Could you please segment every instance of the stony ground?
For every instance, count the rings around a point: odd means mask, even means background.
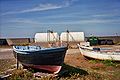
[[[67,79],[73,80],[74,79],[80,80],[78,79],[85,80],[119,80],[120,78],[120,62],[103,61],[96,60],[90,59],[88,59],[84,57],[80,54],[79,49],[70,49],[67,51],[67,55],[66,55],[64,63],[63,68],[60,73],[60,75],[61,75],[59,79],[61,80],[64,79],[66,80]],[[8,69],[12,67],[10,66],[16,63],[16,62],[14,57],[12,53],[12,48],[7,47],[3,47],[1,48],[0,49],[0,73],[7,70]],[[120,47],[119,46],[115,46],[115,48],[120,49]],[[79,75],[76,74],[80,73],[79,74]],[[67,75],[66,77],[64,76]],[[68,72],[65,72],[66,71]]]

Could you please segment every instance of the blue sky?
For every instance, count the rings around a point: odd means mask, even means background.
[[[120,35],[120,0],[0,0],[0,37],[5,38],[24,37],[30,37],[30,38],[34,37],[35,33],[38,32],[45,32],[49,29],[59,33],[68,29],[70,31],[84,31],[86,36],[90,36],[90,34],[92,34],[96,36],[108,36],[115,35],[117,32],[117,35]]]

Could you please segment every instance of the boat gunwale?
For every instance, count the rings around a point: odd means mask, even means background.
[[[92,47],[88,48],[90,47],[85,47],[78,45],[80,48],[88,52],[95,52],[99,54],[114,55],[119,55],[120,53],[120,51],[112,51],[108,49],[109,48],[104,48],[102,49],[107,49],[109,50],[101,50],[101,47],[100,50],[93,50]]]
[[[40,52],[44,53],[44,51],[52,51],[53,53],[52,49],[53,50],[55,51],[55,49],[57,53],[58,52],[63,49],[67,49],[66,50],[68,49],[67,46],[58,47],[46,48],[42,48],[38,50],[39,49],[35,50],[26,50],[16,49],[13,45],[13,51],[17,52],[16,53],[29,54],[33,52]]]

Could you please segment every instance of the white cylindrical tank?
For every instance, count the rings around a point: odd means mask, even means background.
[[[52,33],[36,33],[35,36],[35,42],[49,42],[47,41],[52,42],[59,40],[59,38],[58,33],[54,32]]]
[[[66,41],[75,42],[84,41],[85,36],[84,38],[84,32],[62,32],[60,36],[60,40],[62,41]]]

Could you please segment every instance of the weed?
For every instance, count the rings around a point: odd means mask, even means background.
[[[105,60],[101,62],[107,66],[116,66],[116,63],[111,60]]]
[[[90,63],[97,63],[101,61],[95,60],[89,60]]]

